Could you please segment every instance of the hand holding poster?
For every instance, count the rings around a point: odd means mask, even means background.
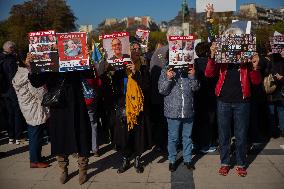
[[[227,35],[224,35],[216,36],[216,41],[217,51],[215,55],[215,62],[218,63],[246,63],[250,61],[251,57],[256,50],[256,36],[253,34],[231,34]]]
[[[68,71],[81,70],[89,69],[90,68],[89,61],[89,57],[87,53],[87,45],[86,47],[87,40],[86,33],[84,32],[72,32],[70,33],[58,33],[56,34],[58,41],[59,63],[59,72],[64,72]]]
[[[169,36],[169,66],[175,69],[187,69],[189,65],[194,63],[194,42],[195,42],[193,34],[188,36]]]
[[[56,41],[55,32],[54,30],[50,30],[46,31],[31,32],[28,34],[29,40],[29,52],[32,54],[33,60],[31,63],[31,68],[32,72],[36,73],[45,72],[54,72],[58,71],[58,57]]]
[[[145,52],[147,52],[148,39],[149,37],[150,31],[148,30],[137,29],[136,32],[136,37],[135,35],[136,39],[138,39],[139,40],[143,54]]]
[[[236,0],[196,0],[196,13],[205,12],[206,6],[208,4],[213,4],[214,6],[214,12],[221,12],[236,11]]]
[[[278,53],[282,54],[280,53],[284,52],[284,35],[275,35],[274,37],[270,37],[270,42],[272,53]]]
[[[131,63],[130,52],[129,33],[127,32],[119,32],[121,33],[117,33],[109,34],[111,35],[106,34],[102,36],[103,42],[103,46],[106,52],[107,56],[107,62],[112,65],[119,68],[123,68],[124,66],[125,65]]]

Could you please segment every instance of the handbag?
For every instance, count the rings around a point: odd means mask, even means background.
[[[62,88],[64,84],[65,80],[65,78],[64,78],[61,83],[58,87],[54,89],[49,91],[43,95],[43,97],[41,105],[47,107],[55,107],[59,105],[60,103],[60,99],[62,92]]]
[[[270,74],[264,78],[264,83],[263,81],[264,87],[266,94],[271,94],[275,91],[277,86],[276,84],[276,80],[272,74]]]

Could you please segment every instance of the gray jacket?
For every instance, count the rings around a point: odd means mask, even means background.
[[[159,91],[163,96],[164,94],[164,116],[168,118],[192,118],[194,114],[193,103],[193,92],[198,90],[200,86],[200,84],[198,80],[194,78],[187,76],[189,77],[182,77],[181,74],[177,73],[173,79],[169,80],[166,75],[166,69],[163,69],[160,76],[158,85]]]

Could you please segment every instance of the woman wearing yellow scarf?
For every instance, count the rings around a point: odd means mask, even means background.
[[[130,166],[130,161],[131,157],[134,157],[134,166],[137,173],[142,173],[144,169],[140,161],[140,157],[150,142],[148,142],[151,135],[150,133],[149,124],[145,111],[149,114],[147,103],[148,99],[149,77],[149,73],[145,65],[143,65],[143,58],[140,52],[140,48],[138,44],[134,42],[132,53],[131,51],[132,64],[127,64],[124,70],[116,70],[112,78],[113,89],[115,96],[114,100],[116,109],[116,115],[114,133],[114,142],[119,150],[122,152],[123,159],[122,163],[117,172],[122,173],[126,171]]]

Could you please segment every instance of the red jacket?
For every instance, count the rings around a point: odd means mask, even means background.
[[[250,80],[252,84],[256,85],[260,84],[262,80],[260,71],[258,70],[253,70],[249,67],[246,65],[241,65],[240,70],[240,80],[242,89],[243,97],[244,98],[250,97]],[[225,79],[227,71],[227,68],[228,64],[215,64],[214,60],[210,58],[208,58],[208,62],[205,71],[205,76],[210,78],[213,77],[217,76],[218,72],[219,73],[219,79],[216,85],[215,92],[216,96],[219,96],[221,92]]]

